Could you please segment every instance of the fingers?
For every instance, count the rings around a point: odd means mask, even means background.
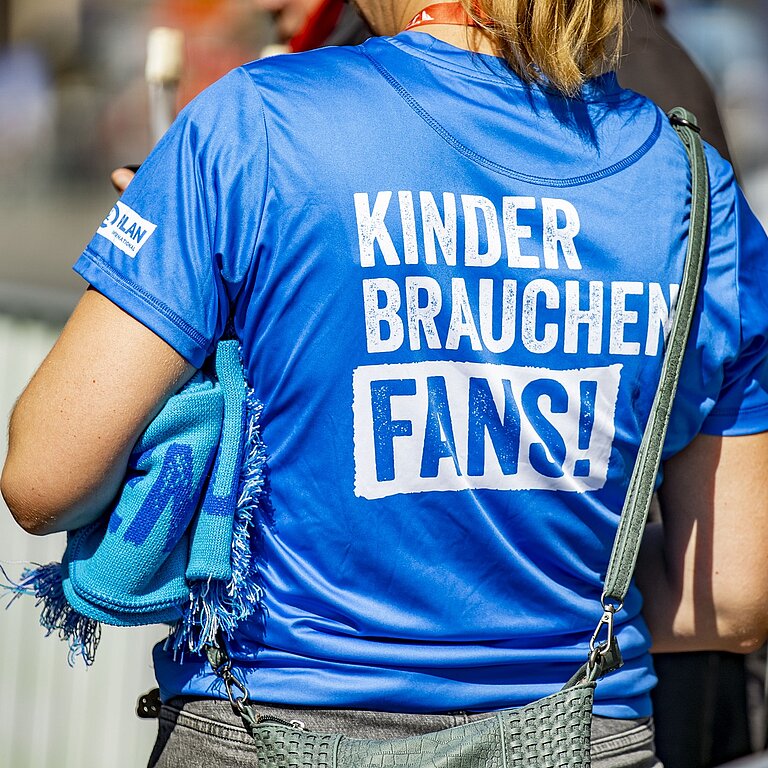
[[[120,193],[124,192],[128,185],[129,185],[135,174],[133,171],[125,167],[117,168],[112,172],[110,177],[112,184],[116,190]]]

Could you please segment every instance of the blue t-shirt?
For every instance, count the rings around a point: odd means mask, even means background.
[[[75,267],[83,277],[199,367],[231,319],[242,344],[248,380],[264,405],[262,434],[269,453],[270,514],[264,517],[256,553],[264,596],[259,619],[245,624],[230,649],[253,700],[296,705],[407,711],[487,710],[519,705],[557,690],[586,658],[589,639],[600,616],[601,584],[632,466],[659,377],[664,335],[682,274],[690,200],[686,154],[665,117],[649,100],[619,88],[612,74],[588,83],[579,99],[568,100],[543,88],[526,86],[494,57],[475,55],[414,31],[364,44],[263,60],[231,72],[186,108],[105,220]],[[768,430],[768,244],[725,162],[709,148],[712,229],[703,286],[665,454],[681,450],[698,433],[735,435]],[[618,634],[626,664],[597,685],[596,713],[617,718],[649,715],[653,675],[639,593],[633,586],[620,615]],[[202,658],[180,660],[158,647],[155,661],[163,695],[224,695]]]

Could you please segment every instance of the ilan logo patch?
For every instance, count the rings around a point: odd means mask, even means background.
[[[123,202],[117,201],[112,209],[100,226],[97,233],[111,242],[123,252],[131,258],[135,257],[141,248],[151,236],[156,229],[156,225],[140,216]]]

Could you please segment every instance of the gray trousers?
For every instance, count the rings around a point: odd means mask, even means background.
[[[160,710],[158,738],[149,762],[149,768],[252,768],[257,765],[255,748],[239,717],[234,714],[228,702],[216,700],[172,699]],[[470,713],[440,714],[409,714],[347,710],[329,710],[309,708],[285,708],[258,704],[253,706],[261,713],[289,721],[299,720],[310,730],[324,732],[340,732],[351,737],[366,738],[382,738],[420,735],[482,718],[487,715]],[[592,768],[663,768],[655,755],[651,719],[625,720],[594,717],[592,727]]]

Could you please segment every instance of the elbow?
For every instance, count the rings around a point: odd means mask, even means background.
[[[0,491],[16,523],[29,534],[40,536],[77,529],[91,523],[107,510],[114,494],[113,485],[105,482],[103,476],[97,475],[94,480],[83,480],[83,472],[73,471],[72,466],[60,461],[54,468],[46,464],[46,472],[37,471],[33,461],[14,461],[13,452],[9,452],[0,480]]]
[[[766,633],[750,633],[741,635],[722,638],[723,640],[721,650],[731,653],[738,654],[747,655],[757,651],[766,643]]]
[[[733,595],[727,606],[717,612],[716,622],[718,638],[723,650],[739,654],[749,654],[761,648],[768,640],[768,594],[764,600],[757,594],[746,595],[742,589],[740,596]]]
[[[743,639],[740,643],[733,648],[731,652],[741,654],[751,654],[761,649],[768,641],[768,633],[763,632],[747,639]]]
[[[5,465],[0,480],[0,492],[12,516],[18,525],[25,531],[33,535],[40,536],[52,533],[58,530],[54,525],[55,513],[44,505],[35,502],[34,495],[30,493],[29,486],[14,468],[9,460]]]
[[[41,516],[24,508],[24,506],[16,502],[12,494],[10,494],[3,489],[3,497],[8,507],[15,522],[27,533],[37,536],[42,536],[54,532],[49,523]]]
[[[760,649],[768,640],[768,628],[765,615],[751,619],[742,618],[738,625],[725,627],[720,630],[719,635],[723,646],[722,650],[738,654],[750,654]]]

